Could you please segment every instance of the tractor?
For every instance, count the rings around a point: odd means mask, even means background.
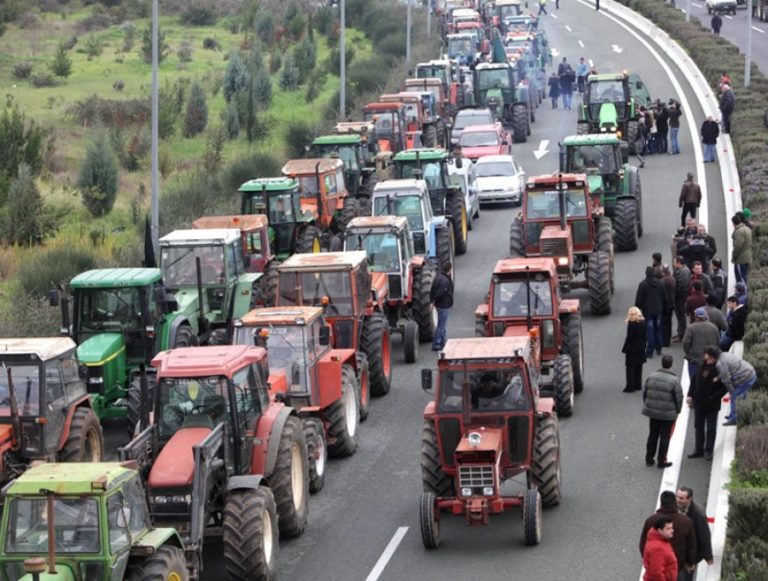
[[[530,336],[457,339],[449,339],[437,360],[438,378],[434,398],[425,408],[421,445],[421,461],[423,490],[420,501],[420,521],[423,545],[428,549],[438,548],[440,541],[440,522],[443,511],[464,517],[467,526],[489,525],[490,516],[521,507],[525,542],[534,546],[541,541],[541,508],[559,505],[561,497],[559,429],[553,399],[539,396],[538,339],[534,330]],[[515,495],[501,492],[502,483],[523,475],[527,481]],[[432,387],[432,369],[424,369],[422,373],[422,387],[428,392]]]
[[[437,78],[441,81],[444,98],[443,109],[446,119],[450,119],[454,116],[456,112],[466,104],[464,90],[462,80],[463,75],[458,63],[450,59],[443,60],[431,60],[427,62],[417,64],[415,70],[415,77],[420,79],[433,78]]]
[[[306,444],[302,424],[295,411],[269,396],[267,384],[269,373],[266,350],[257,346],[229,345],[176,349],[161,353],[152,362],[157,371],[158,384],[154,392],[154,410],[151,421],[145,413],[141,425],[146,427],[120,452],[122,461],[135,460],[146,480],[150,518],[154,526],[174,527],[184,540],[186,561],[192,578],[199,579],[203,566],[203,545],[214,537],[223,541],[224,568],[228,579],[274,579],[278,549],[278,536],[285,538],[299,536],[306,527],[308,508],[308,468]],[[273,380],[287,382],[285,376],[273,376]]]
[[[446,36],[447,53],[447,58],[456,61],[461,65],[469,66],[470,68],[475,66],[480,62],[482,54],[480,44],[475,33],[470,31],[450,34]]]
[[[363,250],[368,254],[368,268],[374,277],[385,276],[388,282],[388,292],[385,312],[389,322],[390,331],[402,334],[406,363],[415,363],[418,353],[418,342],[433,341],[436,327],[436,310],[431,303],[430,293],[437,265],[424,257],[415,254],[407,218],[400,216],[383,215],[357,218],[351,222],[345,236],[344,249],[348,251]]]
[[[94,412],[100,418],[126,418],[128,433],[132,435],[138,420],[139,392],[142,379],[154,384],[154,376],[149,364],[156,353],[169,348],[193,345],[197,339],[191,320],[195,312],[180,312],[175,298],[163,284],[161,270],[157,268],[113,268],[89,270],[76,276],[67,284],[51,291],[49,298],[52,306],[60,305],[62,317],[62,333],[71,337],[77,344],[77,357],[87,368],[86,384]],[[72,305],[73,318],[70,325],[70,305]]]
[[[583,96],[583,100],[577,124],[577,134],[598,133],[615,133],[627,142],[630,153],[635,153],[635,143],[637,139],[639,110],[640,105],[651,107],[651,99],[647,89],[639,75],[624,73],[596,74],[589,75]]]
[[[545,62],[537,49],[537,45],[534,34],[530,32],[518,31],[514,31],[507,34],[505,41],[505,51],[514,50],[517,54],[516,60],[522,65],[524,65],[525,76],[525,80],[529,85],[529,89],[534,91],[537,97],[537,102],[541,103],[546,97],[548,78],[546,71]]]
[[[384,94],[379,97],[380,102],[398,102],[404,104],[406,127],[406,141],[409,149],[421,147],[445,147],[446,137],[445,125],[435,111],[435,99],[433,93],[428,91],[418,92],[413,91],[390,94]]]
[[[374,102],[363,106],[363,120],[367,123],[373,123],[377,147],[383,159],[406,149],[406,127],[404,106],[400,103],[386,103]]]
[[[386,279],[372,277],[367,268],[367,256],[364,251],[351,252],[335,252],[312,255],[295,255],[279,266],[278,298],[277,305],[285,307],[302,306],[323,306],[325,318],[332,328],[332,344],[335,349],[351,349],[366,356],[369,368],[371,396],[381,396],[387,394],[391,387],[391,349],[389,328],[384,311],[387,298]]]
[[[530,93],[529,87],[518,80],[519,76],[516,67],[508,62],[503,63],[482,63],[474,69],[474,100],[477,107],[488,107],[497,119],[503,123],[505,127],[511,129],[515,143],[526,142],[528,137],[531,133],[531,125],[536,95]]]
[[[4,572],[3,579],[61,581],[105,581],[163,579],[178,581],[187,581],[190,577],[185,561],[183,541],[174,528],[155,528],[151,525],[140,473],[129,463],[110,462],[68,465],[46,464],[35,466],[6,486],[3,491],[5,505],[0,532],[0,567]]]
[[[563,143],[565,150],[565,171],[572,173],[585,173],[593,197],[599,195],[606,216],[612,219],[616,249],[620,251],[637,250],[639,237],[643,235],[641,184],[640,172],[637,167],[629,164],[626,155],[626,144],[620,141],[617,135],[612,133],[599,134],[579,135],[566,137]]]
[[[559,417],[571,416],[574,401],[573,394],[582,391],[584,386],[584,349],[579,299],[561,299],[556,267],[553,258],[511,258],[498,261],[493,272],[489,291],[484,303],[475,310],[475,335],[479,337],[494,336],[516,336],[525,335],[532,329],[536,329],[541,342],[541,368],[540,387],[542,392],[553,396]]]
[[[555,261],[561,287],[566,291],[578,288],[588,288],[591,310],[594,315],[606,315],[610,313],[614,283],[613,279],[614,267],[613,234],[610,220],[604,216],[598,199],[593,199],[590,193],[586,174],[566,174],[561,173],[532,177],[526,182],[523,197],[522,211],[513,220],[510,231],[510,257],[552,257]],[[583,279],[576,279],[583,274]]]
[[[485,14],[485,18],[489,25],[498,29],[505,33],[503,27],[506,18],[514,16],[519,16],[523,14],[523,10],[521,4],[521,0],[495,0],[486,4]]]
[[[452,263],[454,258],[454,231],[450,221],[444,216],[433,216],[427,183],[423,180],[405,179],[381,181],[374,189],[372,201],[372,212],[374,216],[401,216],[407,219],[415,256],[425,257],[437,263],[440,267],[447,262]]]
[[[235,323],[234,344],[265,346],[268,350],[270,378],[270,396],[295,409],[301,420],[307,445],[309,488],[311,493],[319,492],[324,486],[327,456],[344,457],[354,454],[357,449],[359,421],[364,421],[368,417],[370,405],[367,359],[364,354],[348,349],[334,349],[330,347],[330,327],[325,323],[322,307],[295,307],[256,308]],[[284,376],[288,381],[272,380]]]
[[[304,213],[301,206],[298,180],[292,178],[281,177],[277,178],[261,178],[250,180],[240,186],[242,214],[266,215],[269,226],[269,241],[271,249],[278,260],[283,260],[295,253],[316,253],[322,250],[321,234],[314,216]]]
[[[104,444],[101,427],[92,407],[84,382],[85,370],[77,361],[75,344],[69,337],[53,338],[0,339],[0,445],[0,482],[5,483],[19,475],[34,461],[87,462],[99,462],[104,456]]]
[[[469,221],[469,216],[465,197],[457,178],[450,173],[449,164],[455,164],[457,168],[461,168],[463,164],[463,159],[450,157],[448,152],[442,149],[416,149],[399,153],[394,158],[395,177],[401,179],[423,179],[427,185],[433,213],[439,216],[445,216],[449,219],[452,228],[456,254],[461,255],[467,252]]]

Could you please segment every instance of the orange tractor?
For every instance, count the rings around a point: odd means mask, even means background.
[[[342,457],[354,454],[357,448],[359,421],[367,418],[369,407],[368,366],[366,356],[351,349],[334,349],[330,347],[330,328],[324,321],[322,308],[297,306],[255,309],[235,323],[234,342],[238,344],[266,346],[268,350],[270,395],[295,409],[302,421],[308,451],[310,492],[318,492],[324,487],[326,456]]]
[[[582,392],[584,385],[583,358],[583,339],[579,299],[561,299],[556,267],[552,258],[511,258],[498,261],[492,274],[490,288],[485,301],[475,311],[475,335],[479,337],[524,336],[535,328],[541,341],[541,368],[540,387],[542,392],[551,395],[554,399],[558,415],[563,417],[572,415],[574,393]]]
[[[445,125],[436,112],[436,105],[434,95],[428,91],[423,92],[403,92],[391,94],[382,94],[379,99],[382,103],[402,103],[404,107],[406,127],[406,145],[407,149],[426,147],[430,148],[439,147],[445,147]]]
[[[200,578],[204,542],[213,538],[223,540],[224,564],[228,579],[273,579],[276,571],[279,538],[301,535],[306,526],[308,509],[308,474],[307,449],[301,421],[292,408],[270,398],[267,383],[269,374],[266,349],[253,346],[233,345],[174,349],[160,353],[151,362],[157,373],[152,423],[144,412],[141,424],[145,428],[121,452],[121,460],[135,460],[146,479],[149,510],[153,525],[175,528],[183,538],[187,563],[192,578]],[[271,379],[286,383],[285,375]]]
[[[351,349],[366,356],[370,375],[370,394],[376,396],[386,395],[390,390],[392,373],[390,332],[385,313],[385,306],[387,299],[387,275],[372,276],[369,272],[366,252],[361,251],[294,255],[279,266],[278,291],[277,305],[286,307],[301,306],[323,306],[325,318],[332,328],[332,344],[335,349]]]
[[[536,545],[541,541],[541,508],[559,504],[561,498],[559,429],[553,399],[538,396],[538,338],[534,330],[530,336],[460,339],[450,339],[437,360],[438,377],[434,400],[425,407],[421,449],[423,491],[420,503],[420,521],[423,544],[428,549],[436,549],[440,542],[440,522],[443,512],[464,517],[468,526],[489,525],[490,516],[518,508],[522,509],[525,544]],[[501,494],[502,483],[522,475],[527,481],[515,495]],[[422,387],[428,391],[432,389],[432,369],[422,371]]]
[[[406,140],[407,135],[405,106],[401,103],[386,103],[376,102],[365,105],[362,110],[364,121],[374,125],[374,132],[377,150],[383,154],[389,153],[393,155],[408,148]]]

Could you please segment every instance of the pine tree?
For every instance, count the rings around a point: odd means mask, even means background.
[[[283,61],[283,65],[281,69],[279,81],[280,87],[284,90],[294,90],[298,87],[299,81],[299,71],[294,62],[293,56],[289,54]]]
[[[272,100],[272,84],[270,75],[266,69],[262,69],[257,75],[253,82],[254,86],[254,97],[256,107],[260,109],[268,109]]]
[[[152,25],[147,25],[144,29],[142,37],[142,41],[141,52],[144,62],[148,63],[152,62]],[[158,26],[158,63],[162,62],[168,55],[170,51],[170,47],[166,40],[165,32]]]
[[[233,100],[228,104],[226,112],[226,132],[229,139],[234,139],[238,137],[240,130],[240,124],[237,103]]]
[[[244,61],[237,52],[233,52],[230,56],[223,82],[223,93],[227,102],[230,102],[234,95],[246,87],[249,81],[249,76]]]
[[[100,134],[87,148],[85,159],[80,169],[78,184],[84,205],[93,216],[99,217],[109,213],[114,205],[117,193],[119,169],[118,160],[105,134]]]
[[[40,241],[42,237],[40,218],[43,210],[43,204],[41,196],[35,182],[30,166],[25,163],[20,163],[17,176],[11,183],[5,213],[4,227],[6,244],[31,245]]]
[[[68,51],[64,44],[60,43],[57,48],[53,61],[51,64],[51,70],[55,76],[67,78],[71,73],[72,69],[72,61],[68,54]]]
[[[193,137],[203,131],[207,125],[208,117],[208,110],[204,91],[201,85],[197,82],[193,82],[190,88],[190,92],[184,119],[184,129],[183,133],[185,137]]]

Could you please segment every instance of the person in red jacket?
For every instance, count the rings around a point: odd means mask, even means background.
[[[671,545],[671,540],[674,535],[674,527],[672,518],[665,516],[661,516],[655,522],[653,527],[649,529],[643,553],[643,563],[645,570],[644,581],[676,581],[678,574],[677,559]]]

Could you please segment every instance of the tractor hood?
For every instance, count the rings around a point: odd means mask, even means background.
[[[79,345],[77,349],[77,355],[79,360],[86,365],[91,367],[102,366],[110,360],[117,356],[117,354],[125,350],[125,343],[123,333],[103,333],[88,338]]]
[[[201,442],[213,431],[206,427],[195,427],[193,428],[183,428],[176,432],[162,449],[158,455],[149,473],[148,484],[150,489],[165,488],[183,488],[192,486],[195,466],[194,467],[193,447]]]
[[[189,316],[196,316],[198,312],[198,295],[197,288],[193,286],[187,286],[175,291],[174,294],[178,304],[178,308],[177,312]]]
[[[502,451],[503,435],[503,430],[500,428],[488,428],[482,427],[475,429],[468,429],[461,439],[456,449],[456,454],[457,460],[461,458],[480,453],[496,452],[498,458]],[[476,439],[479,435],[479,441]]]
[[[599,121],[599,126],[601,131],[613,131],[617,129],[618,117],[617,109],[613,103],[605,103],[600,106]]]
[[[75,581],[77,578],[70,567],[57,562],[56,565],[56,574],[51,574],[46,572],[40,574],[37,578],[41,581]],[[26,574],[19,578],[19,581],[33,581],[34,577],[30,574]]]

